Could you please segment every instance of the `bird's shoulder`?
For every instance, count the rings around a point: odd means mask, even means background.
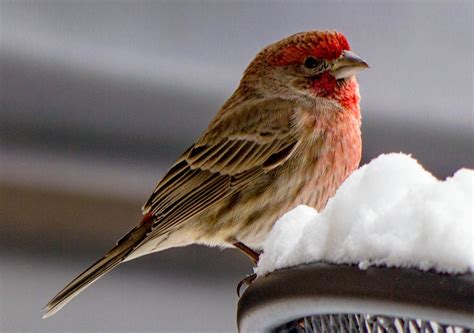
[[[208,127],[195,143],[195,146],[210,144],[220,141],[224,138],[253,140],[263,142],[269,141],[286,134],[290,132],[296,106],[295,102],[291,100],[287,100],[275,97],[267,98],[261,98],[251,99],[238,101],[231,106],[222,108],[216,115],[210,123]]]

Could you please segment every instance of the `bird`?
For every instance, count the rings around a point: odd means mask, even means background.
[[[51,316],[96,280],[120,264],[144,255],[170,248],[198,244],[224,248],[237,248],[248,256],[256,265],[264,239],[278,218],[292,208],[303,203],[321,211],[340,185],[359,166],[362,148],[360,98],[359,89],[355,74],[369,67],[367,63],[353,52],[345,36],[340,32],[329,30],[315,30],[294,34],[269,45],[259,52],[244,71],[237,89],[223,105],[201,135],[177,160],[158,183],[151,195],[142,208],[143,219],[99,260],[64,287],[44,308],[44,318]]]

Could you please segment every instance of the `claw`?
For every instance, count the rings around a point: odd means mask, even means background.
[[[240,299],[241,294],[241,290],[243,285],[245,284],[246,286],[247,287],[251,285],[252,283],[256,278],[257,277],[255,273],[247,276],[238,283],[237,288],[237,294]]]

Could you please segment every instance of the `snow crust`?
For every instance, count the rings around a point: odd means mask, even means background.
[[[462,169],[456,172],[453,176],[441,182],[428,172],[414,159],[408,155],[391,153],[379,156],[353,173],[343,184],[321,213],[307,206],[299,206],[287,213],[277,221],[265,242],[256,273],[260,276],[278,269],[308,263],[321,261],[335,263],[347,263],[358,264],[361,270],[373,265],[380,265],[402,267],[414,267],[424,270],[434,269],[439,272],[453,273],[474,272],[474,241],[473,200],[474,170]]]

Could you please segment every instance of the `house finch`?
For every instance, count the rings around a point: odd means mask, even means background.
[[[257,262],[257,252],[275,221],[288,210],[300,204],[305,204],[321,210],[340,185],[358,165],[361,157],[360,115],[358,86],[354,74],[369,66],[351,51],[344,34],[330,31],[312,31],[293,35],[264,48],[247,67],[237,89],[222,107],[204,132],[192,146],[184,152],[159,183],[142,209],[144,214],[142,221],[126,235],[101,259],[72,281],[45,306],[45,317],[52,315],[94,281],[121,263],[143,255],[173,247],[183,246],[195,243],[223,247],[237,247]]]

